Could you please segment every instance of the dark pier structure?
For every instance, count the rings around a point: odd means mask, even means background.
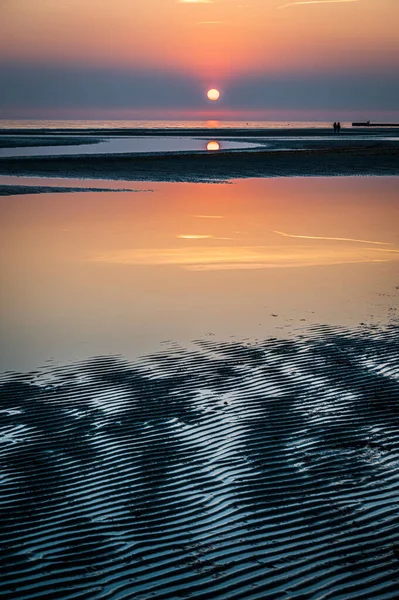
[[[399,123],[372,123],[369,121],[365,122],[353,122],[352,125],[354,127],[399,127]]]

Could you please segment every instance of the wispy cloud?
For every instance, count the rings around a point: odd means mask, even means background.
[[[397,249],[387,249],[383,248],[385,249],[377,248],[379,249],[374,249],[381,252],[394,253],[398,253],[399,255],[399,250]]]
[[[191,215],[191,216],[196,218],[213,219],[223,219],[223,216],[219,215]]]
[[[87,260],[107,264],[116,264],[136,266],[171,266],[198,271],[211,270],[292,268],[297,267],[324,266],[340,264],[362,263],[399,262],[399,254],[381,254],[381,249],[373,248],[361,248],[343,246],[327,247],[318,245],[294,246],[293,248],[278,246],[211,246],[207,245],[187,246],[176,248],[166,248],[128,249],[91,257]]]
[[[195,3],[213,3],[213,0],[177,0],[179,4],[180,3],[186,3],[190,4]]]
[[[207,239],[214,238],[214,236],[213,235],[193,234],[181,234],[176,237],[183,239]]]
[[[370,259],[364,258],[366,259],[352,260],[342,260],[322,262],[306,262],[302,263],[298,262],[288,262],[284,264],[264,263],[233,263],[211,264],[203,264],[183,266],[182,268],[192,271],[208,271],[231,270],[244,270],[265,269],[288,268],[294,268],[320,266],[328,266],[352,264],[386,263],[386,260]]]
[[[321,4],[340,3],[344,3],[357,2],[361,0],[300,0],[302,1],[297,1],[293,2],[277,7],[279,9],[283,9],[294,6],[299,5]]]
[[[373,241],[358,239],[349,238],[335,237],[314,236],[298,235],[290,234],[276,230],[272,230],[272,232],[285,237],[304,239],[324,240],[341,241],[360,243],[372,244],[381,245],[392,245],[387,242]]]
[[[177,235],[177,238],[190,240],[195,239],[201,240],[204,239],[209,239],[226,240],[230,240],[234,238],[228,237],[222,237],[211,235],[205,234],[207,235],[201,234],[179,234],[181,235]]]

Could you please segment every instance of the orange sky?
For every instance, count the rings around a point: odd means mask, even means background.
[[[202,1],[150,0],[143,2],[128,0],[85,0],[17,0],[7,1],[0,4],[3,25],[0,40],[0,54],[4,59],[43,60],[130,66],[169,67],[196,74],[200,77],[228,77],[233,73],[250,70],[272,73],[295,69],[340,68],[353,64],[363,66],[392,64],[399,54],[399,37],[396,32],[399,19],[399,0],[357,0],[304,3],[278,8],[288,4],[283,0],[226,0]]]
[[[144,0],[0,0],[0,19],[2,26],[0,41],[0,64],[55,64],[61,67],[115,68],[128,70],[165,71],[189,77],[200,85],[220,87],[249,73],[275,77],[321,73],[382,72],[390,74],[399,68],[399,37],[396,32],[399,19],[399,0],[305,0],[292,2],[283,0]]]

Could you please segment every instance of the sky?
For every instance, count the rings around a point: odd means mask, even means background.
[[[396,32],[399,19],[399,0],[84,0],[0,0],[0,118],[171,119],[277,120],[399,120],[399,37]],[[206,98],[207,90],[214,87],[221,91],[220,99],[213,103]]]

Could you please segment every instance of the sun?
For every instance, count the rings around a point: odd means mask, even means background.
[[[207,95],[208,99],[214,101],[218,100],[220,96],[220,92],[216,89],[210,89],[207,93]]]

